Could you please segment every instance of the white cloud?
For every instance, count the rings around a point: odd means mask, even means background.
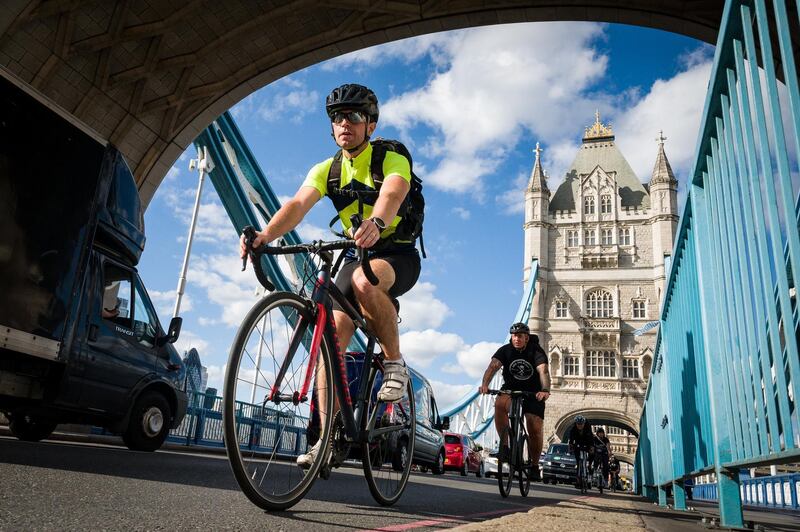
[[[482,341],[459,350],[456,355],[457,361],[457,367],[451,366],[442,369],[449,373],[464,374],[469,377],[477,379],[482,377],[490,361],[492,356],[502,344],[495,342],[490,342]]]
[[[172,166],[165,177],[166,182],[167,181],[173,181],[180,174],[180,170],[175,166]]]
[[[208,376],[207,386],[218,390],[218,395],[222,395],[223,389],[224,378],[227,364],[220,365],[211,365],[207,366]]]
[[[279,117],[290,116],[290,120],[294,123],[299,124],[306,115],[312,112],[317,113],[321,106],[321,96],[318,91],[305,89],[300,87],[295,87],[297,90],[275,94],[268,102],[264,102],[257,111],[259,116],[265,121],[272,123]]]
[[[519,214],[524,212],[525,202],[524,204],[525,193],[525,189],[527,185],[528,176],[522,173],[517,176],[506,190],[495,198],[496,203],[502,207],[505,214]]]
[[[436,33],[389,43],[355,51],[330,60],[322,64],[322,69],[326,71],[341,71],[353,66],[375,67],[395,59],[399,59],[406,63],[417,60],[426,55],[431,55],[434,62],[438,61],[440,51],[453,36],[448,33]]]
[[[193,332],[186,329],[182,329],[179,338],[174,344],[175,348],[182,358],[184,353],[193,348],[197,349],[198,353],[200,354],[201,360],[208,354],[209,342]]]
[[[416,367],[427,368],[437,358],[443,355],[453,353],[464,347],[464,342],[460,336],[452,333],[443,333],[430,328],[422,331],[411,331],[403,333],[400,338],[400,343],[404,358],[412,365]]]
[[[171,317],[174,310],[174,306],[177,294],[176,290],[163,291],[151,290],[148,293],[160,317]],[[193,309],[193,302],[192,297],[185,292],[181,300],[181,305],[180,309],[181,315]]]
[[[435,395],[439,412],[442,413],[446,411],[466,395],[477,390],[477,386],[470,384],[458,385],[450,384],[435,380],[429,380],[434,390]]]
[[[468,210],[464,208],[460,207],[453,207],[451,210],[452,214],[453,213],[463,220],[469,220],[471,217],[471,212]]]
[[[255,300],[255,289],[257,282],[251,268],[241,272],[241,261],[235,251],[225,255],[196,256],[192,261],[188,277],[189,284],[204,289],[208,300],[220,307],[220,315],[217,319],[223,324],[232,327],[238,327]]]
[[[614,127],[618,145],[633,169],[639,177],[649,181],[653,168],[657,152],[656,138],[660,129],[668,139],[665,145],[665,150],[674,171],[684,174],[676,177],[685,178],[685,173],[690,170],[695,152],[696,144],[712,63],[708,60],[703,62],[693,64],[686,70],[667,80],[657,80],[642,99],[619,116]]]
[[[501,163],[508,150],[514,148],[522,132],[527,129],[544,138],[555,138],[575,133],[571,130],[597,107],[606,109],[609,98],[584,94],[605,72],[608,59],[590,45],[602,36],[602,25],[585,23],[548,23],[535,25],[521,24],[481,28],[447,34],[447,38],[437,43],[436,50],[444,66],[424,87],[407,92],[389,100],[382,106],[382,120],[398,128],[407,138],[414,125],[427,124],[437,133],[430,141],[442,147],[443,160],[423,178],[435,187],[452,192],[472,192],[479,198],[483,190],[482,177],[493,172]],[[477,65],[490,75],[476,76]]]
[[[400,330],[414,330],[437,329],[452,312],[446,304],[434,296],[436,286],[428,282],[418,282],[410,291],[399,298],[400,306],[400,315],[402,319]]]

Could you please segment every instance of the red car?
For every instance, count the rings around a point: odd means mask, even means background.
[[[446,453],[444,466],[445,470],[455,470],[460,472],[462,476],[466,476],[470,472],[475,473],[480,479],[484,474],[484,465],[482,457],[474,441],[467,435],[444,432]]]

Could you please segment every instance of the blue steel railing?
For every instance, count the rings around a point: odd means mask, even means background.
[[[299,455],[306,450],[306,433],[309,422],[308,418],[290,415],[261,405],[238,402],[236,411],[239,443],[242,449],[270,452],[278,445],[278,454]],[[190,392],[187,412],[181,424],[170,432],[167,441],[178,444],[214,447],[224,447],[222,412],[222,397]]]
[[[800,510],[800,474],[794,473],[745,479],[741,481],[740,495],[744,504],[748,505],[781,509]],[[703,500],[718,500],[717,484],[711,483],[709,484],[698,484],[693,487],[693,498]]]
[[[635,472],[636,489],[666,505],[666,487],[673,486],[675,508],[685,508],[684,479],[714,471],[723,526],[742,526],[742,502],[738,470],[743,468],[800,461],[800,425],[797,406],[800,395],[800,360],[798,356],[798,319],[793,279],[800,275],[800,235],[798,231],[797,191],[793,187],[800,149],[800,94],[791,37],[799,22],[788,18],[785,0],[774,0],[768,10],[764,0],[728,0],[724,10],[693,170],[671,264],[661,314],[661,326],[641,420]],[[773,48],[780,56],[778,73]]]

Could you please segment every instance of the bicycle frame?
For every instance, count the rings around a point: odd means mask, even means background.
[[[361,441],[366,435],[359,433],[358,423],[365,410],[367,399],[367,385],[369,374],[375,363],[381,364],[381,358],[374,355],[376,337],[370,331],[364,318],[350,303],[335,284],[331,283],[332,257],[331,252],[323,251],[318,254],[323,262],[317,273],[317,279],[310,299],[314,306],[312,312],[315,318],[315,326],[310,349],[309,362],[301,390],[290,397],[277,394],[297,348],[300,344],[309,324],[301,314],[294,328],[287,352],[272,389],[266,400],[277,403],[284,401],[301,402],[307,401],[323,335],[328,345],[335,349],[335,361],[328,370],[333,372],[333,385],[338,401],[347,440],[352,443]],[[357,398],[358,402],[354,409],[350,392],[344,357],[339,348],[335,325],[332,312],[334,300],[342,307],[358,328],[362,329],[368,338],[365,362],[363,365]],[[375,430],[376,434],[396,430],[393,426]]]

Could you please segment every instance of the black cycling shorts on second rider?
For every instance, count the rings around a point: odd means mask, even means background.
[[[386,261],[393,269],[395,273],[395,281],[388,293],[391,298],[397,298],[410,290],[416,283],[419,277],[421,269],[420,257],[416,249],[401,253],[383,252],[377,252],[371,255],[371,259],[380,259]],[[352,274],[359,266],[358,261],[346,259],[335,280],[335,285],[355,308],[359,309],[352,286]],[[334,310],[344,310],[334,301]]]
[[[545,402],[537,400],[532,397],[524,397],[523,400],[523,412],[527,414],[533,414],[543,419],[545,410]]]

